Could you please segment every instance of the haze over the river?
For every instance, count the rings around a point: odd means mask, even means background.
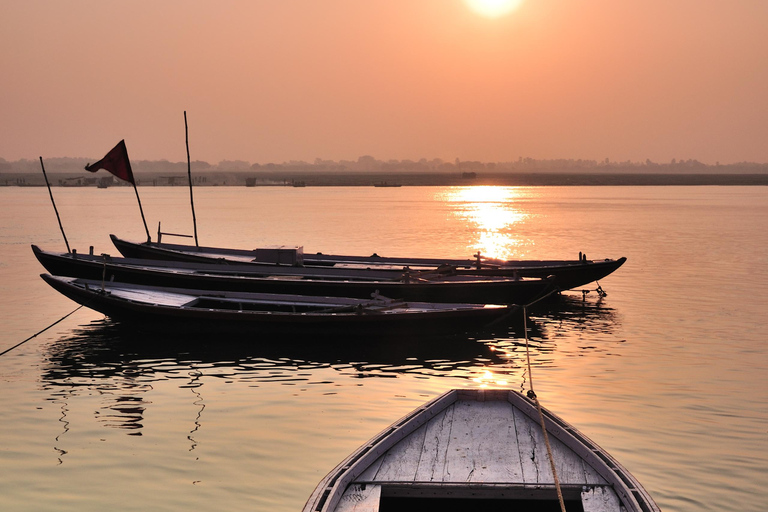
[[[529,0],[509,2],[508,9],[488,12],[489,0],[238,0],[211,2],[182,0],[111,2],[38,0],[33,2],[0,0],[0,67],[3,77],[0,87],[0,156],[7,160],[100,156],[124,138],[133,159],[185,161],[183,110],[189,114],[192,159],[214,163],[229,159],[257,162],[352,160],[366,154],[382,160],[432,158],[506,162],[524,158],[667,162],[694,159],[707,164],[768,161],[768,2],[760,0],[702,1]]]

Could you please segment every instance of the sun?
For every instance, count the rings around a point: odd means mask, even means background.
[[[510,13],[516,9],[521,4],[523,0],[464,0],[470,9],[483,16],[490,18],[496,18]]]

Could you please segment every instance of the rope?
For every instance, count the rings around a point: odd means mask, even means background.
[[[523,306],[526,309],[546,299],[554,294],[559,293],[560,290],[557,288],[553,288],[552,290],[538,298],[528,304]]]
[[[488,329],[505,322],[522,307],[511,303],[508,307],[509,311],[498,318],[484,325],[482,329]],[[553,288],[552,290],[531,302],[531,303],[522,306],[525,316],[527,308],[537,303],[546,299],[559,291],[557,288]]]
[[[21,342],[9,348],[2,352],[0,352],[0,356],[2,356],[14,349],[20,346],[41,334],[62,321],[70,316],[76,312],[84,306],[82,304],[72,311],[61,318],[40,331]]]
[[[549,460],[561,509],[562,512],[566,512],[564,501],[554,459],[545,424],[542,408],[534,391],[532,371],[531,370],[530,353],[527,332],[527,312],[525,306],[523,311],[524,327],[524,332],[528,372],[530,386],[530,390],[528,393],[528,397],[533,400],[536,405],[539,415],[542,430]]]

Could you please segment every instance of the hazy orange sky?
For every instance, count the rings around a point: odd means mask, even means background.
[[[694,158],[706,163],[768,162],[768,0],[525,0],[515,11],[494,19],[473,12],[464,0],[182,0],[120,1],[0,0],[0,156],[7,160],[68,156],[99,157],[124,137],[131,159],[185,160],[183,110],[189,114],[191,158],[215,163],[224,159],[263,163],[293,160],[379,158],[508,161],[521,157],[667,161]]]

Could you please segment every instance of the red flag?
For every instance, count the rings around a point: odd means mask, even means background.
[[[105,157],[93,164],[86,165],[85,169],[90,172],[95,172],[100,169],[104,169],[120,179],[127,181],[134,185],[135,183],[124,140],[121,140],[116,146],[105,155]]]

